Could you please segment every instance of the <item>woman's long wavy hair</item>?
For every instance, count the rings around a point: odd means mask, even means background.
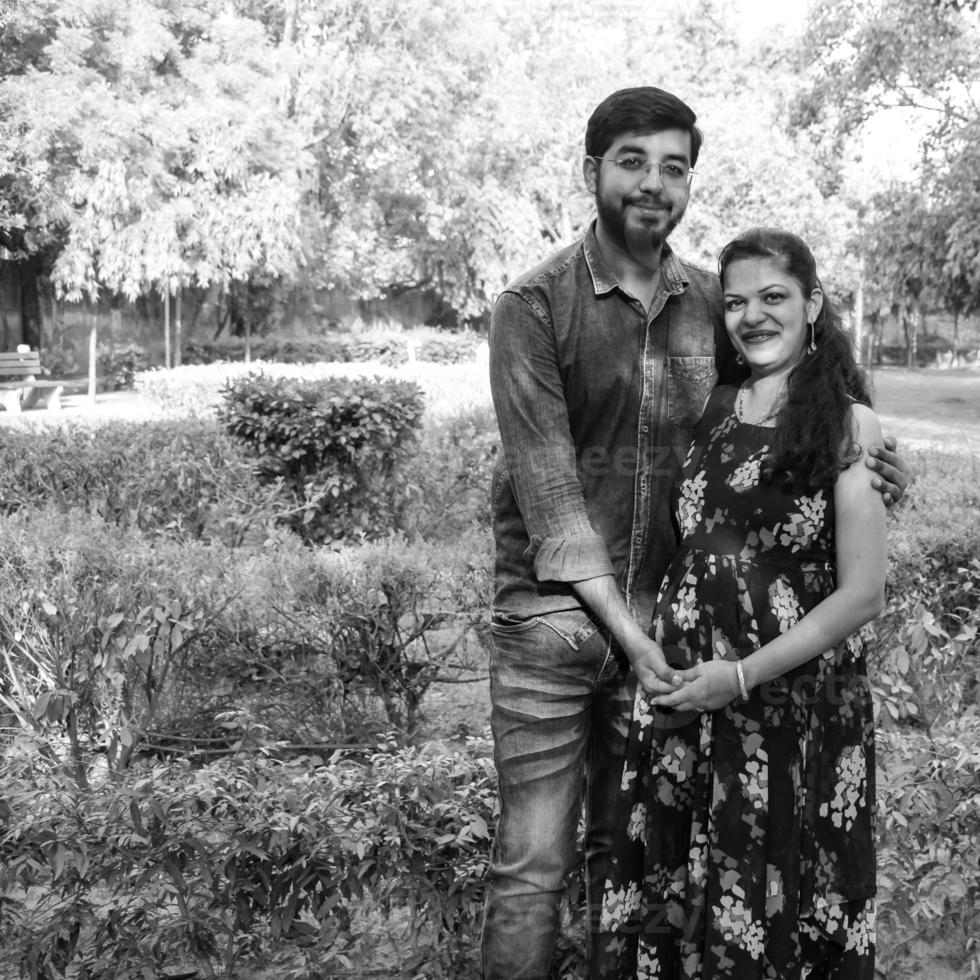
[[[763,477],[770,482],[781,481],[786,489],[794,491],[831,487],[839,473],[860,455],[849,421],[849,406],[855,401],[870,406],[871,402],[865,376],[856,361],[852,343],[819,280],[813,255],[803,240],[791,232],[770,228],[754,228],[743,233],[724,247],[719,258],[720,276],[724,284],[726,270],[734,261],[750,258],[768,258],[797,282],[807,299],[817,287],[823,294],[823,304],[814,324],[815,353],[806,353],[789,374],[786,399],[778,414],[771,453],[763,469]]]

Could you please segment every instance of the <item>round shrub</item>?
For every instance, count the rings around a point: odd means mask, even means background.
[[[295,502],[287,523],[307,542],[336,545],[346,541],[381,537],[390,532],[399,502],[399,470],[417,436],[423,409],[422,390],[412,382],[381,378],[339,377],[311,381],[252,374],[229,382],[223,390],[224,405],[219,416],[228,431],[255,455],[260,478],[281,487]]]

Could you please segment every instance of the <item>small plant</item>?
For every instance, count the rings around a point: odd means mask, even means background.
[[[410,739],[416,735],[425,695],[436,680],[455,679],[473,672],[474,665],[467,653],[470,640],[476,638],[478,649],[489,602],[489,579],[486,562],[479,552],[471,557],[458,550],[392,539],[336,554],[320,553],[310,564],[308,575],[292,598],[294,636],[307,629],[310,646],[318,644],[328,653],[337,681],[349,699],[367,694],[380,700],[388,724]]]

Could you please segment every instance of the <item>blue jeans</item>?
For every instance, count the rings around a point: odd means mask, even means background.
[[[582,611],[566,611],[523,620],[497,616],[492,625],[493,645],[490,673],[493,731],[501,808],[491,865],[483,932],[483,980],[547,980],[559,926],[561,901],[568,872],[572,869],[583,795],[586,807],[587,898],[591,923],[599,921],[593,905],[601,902],[612,835],[614,810],[621,780],[622,761],[632,704],[631,676],[622,653],[617,655],[607,638]]]

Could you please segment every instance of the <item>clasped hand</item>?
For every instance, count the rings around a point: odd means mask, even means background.
[[[735,663],[727,660],[714,660],[700,663],[691,668],[676,672],[682,683],[669,693],[659,693],[649,699],[650,704],[660,707],[668,707],[676,710],[701,712],[717,710],[735,699],[739,693],[737,673]]]

